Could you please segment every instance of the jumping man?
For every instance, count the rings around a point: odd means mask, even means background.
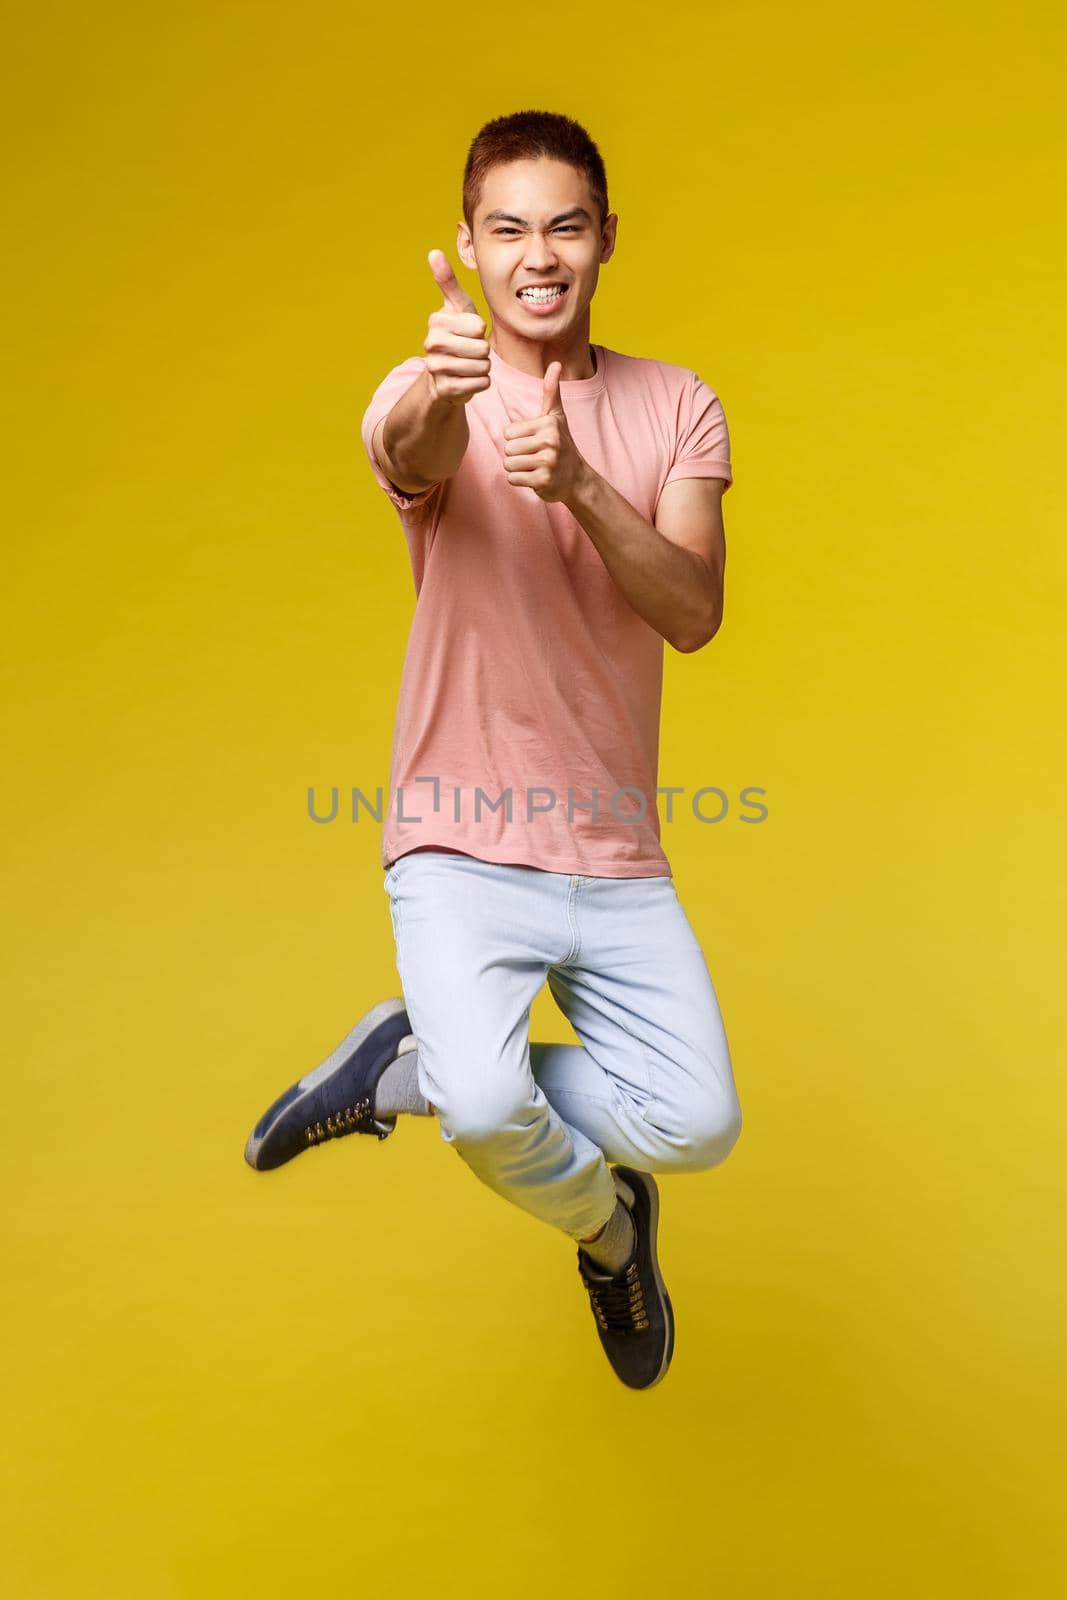
[[[689,654],[711,641],[722,622],[725,551],[721,498],[732,480],[728,428],[718,396],[690,369],[590,343],[590,302],[617,240],[602,157],[584,128],[563,115],[529,110],[486,123],[468,151],[456,252],[477,277],[492,319],[492,333],[439,249],[428,260],[444,304],[430,315],[422,355],[403,360],[379,384],[362,419],[362,439],[374,477],[397,511],[407,541],[417,598],[400,683],[381,856],[404,997],[375,1003],[334,1051],[274,1102],[249,1136],[245,1156],[255,1170],[273,1169],[324,1140],[353,1133],[388,1138],[402,1115],[437,1116],[441,1135],[488,1188],[570,1237],[607,1360],[625,1385],[648,1389],[666,1374],[674,1348],[674,1314],[657,1258],[658,1172],[699,1172],[722,1163],[738,1139],[742,1119],[717,995],[661,846],[657,794],[663,643]],[[580,1044],[531,1043],[528,1010],[546,981]]]

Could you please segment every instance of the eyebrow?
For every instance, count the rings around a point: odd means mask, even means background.
[[[498,220],[516,223],[524,227],[530,226],[526,219],[506,213],[500,210],[489,212],[483,220],[483,225]],[[566,212],[560,214],[551,219],[547,226],[551,227],[569,219],[580,216],[591,222],[592,218],[589,212],[584,207],[578,206]]]

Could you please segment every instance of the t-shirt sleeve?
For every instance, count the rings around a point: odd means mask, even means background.
[[[694,373],[688,373],[687,400],[681,408],[681,425],[673,462],[664,480],[664,484],[676,479],[698,477],[722,477],[728,488],[733,480],[728,429],[722,405],[714,391]]]
[[[376,481],[399,511],[407,511],[424,505],[437,493],[441,485],[439,481],[414,494],[406,493],[393,484],[382,469],[374,455],[372,441],[376,427],[413,383],[425,367],[425,360],[421,357],[411,357],[392,369],[377,387],[363,415],[361,426],[361,435],[367,457]]]

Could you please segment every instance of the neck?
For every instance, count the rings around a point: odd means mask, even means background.
[[[542,379],[552,361],[561,362],[561,381],[573,381],[591,378],[596,375],[597,366],[590,342],[589,320],[587,315],[582,326],[570,332],[562,339],[542,342],[523,337],[507,327],[494,322],[489,343],[500,359],[518,371]]]

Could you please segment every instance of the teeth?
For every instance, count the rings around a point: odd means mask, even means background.
[[[520,298],[532,299],[540,301],[544,301],[559,297],[565,291],[561,286],[550,289],[527,289],[520,292]]]

